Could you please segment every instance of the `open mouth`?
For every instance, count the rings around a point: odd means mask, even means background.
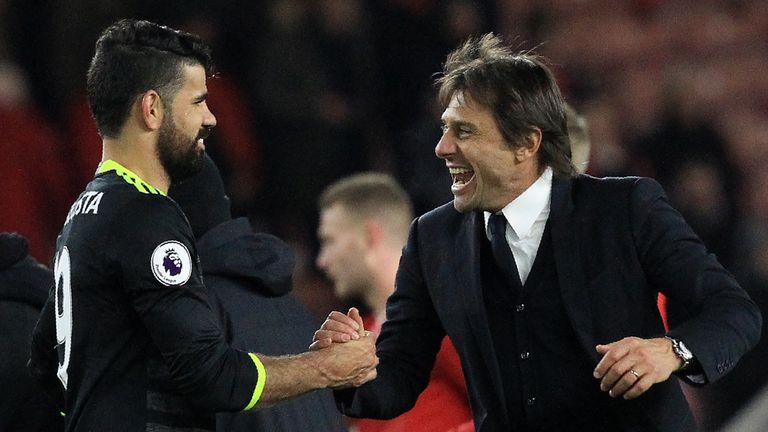
[[[449,167],[449,172],[453,180],[452,190],[457,191],[463,188],[467,184],[474,178],[474,172],[471,168],[459,167]]]
[[[197,139],[202,140],[206,139],[211,133],[212,129],[211,127],[204,127],[199,130],[197,137]]]
[[[196,147],[204,150],[206,148],[205,145],[204,141],[210,134],[213,128],[209,127],[201,127],[196,137]]]

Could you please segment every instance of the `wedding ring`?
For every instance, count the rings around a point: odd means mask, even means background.
[[[629,372],[634,375],[637,379],[640,379],[640,374],[634,370],[632,369],[630,369]]]

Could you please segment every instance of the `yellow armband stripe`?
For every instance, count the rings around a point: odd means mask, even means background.
[[[260,359],[256,355],[252,353],[248,353],[248,354],[254,363],[257,369],[257,380],[252,397],[248,405],[244,409],[243,411],[247,411],[253,408],[259,400],[263,392],[265,386],[266,380],[266,371],[264,366]]]

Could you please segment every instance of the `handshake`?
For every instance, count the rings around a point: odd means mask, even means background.
[[[364,329],[362,318],[356,308],[351,308],[347,315],[336,311],[331,312],[319,330],[315,332],[310,349],[316,357],[316,366],[321,375],[325,378],[327,388],[340,389],[359,386],[377,377],[376,367],[379,362],[376,352],[376,335]]]

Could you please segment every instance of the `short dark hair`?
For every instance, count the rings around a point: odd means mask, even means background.
[[[376,218],[380,219],[391,237],[404,243],[407,237],[409,226],[413,218],[413,208],[412,203],[407,193],[399,183],[390,175],[382,173],[365,172],[349,176],[336,181],[327,187],[321,195],[318,202],[320,210],[325,210],[336,204],[341,204],[351,216],[357,219],[362,219]]]
[[[117,136],[124,123],[135,97],[150,89],[156,90],[161,97],[172,99],[183,83],[183,65],[202,65],[209,77],[213,72],[213,65],[209,48],[197,36],[150,22],[141,20],[123,19],[113,24],[103,31],[96,43],[95,50],[87,75],[87,94],[92,113],[102,136],[111,137]]]
[[[509,144],[515,147],[520,146],[534,125],[542,131],[542,140],[539,152],[539,161],[552,167],[554,172],[562,176],[573,176],[576,172],[571,161],[571,154],[564,108],[564,101],[553,74],[542,58],[530,52],[515,53],[491,32],[478,38],[471,38],[447,56],[442,75],[435,81],[439,88],[439,101],[445,108],[456,93],[466,93],[476,102],[492,111],[500,131]]]

